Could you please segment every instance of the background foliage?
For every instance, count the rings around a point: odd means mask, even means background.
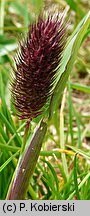
[[[78,36],[75,45],[74,40],[76,26],[80,23],[84,16],[86,15],[85,20],[87,20],[87,16],[90,6],[90,0],[51,0],[47,1],[39,0],[23,0],[19,1],[7,0],[1,0],[0,3],[0,199],[5,199],[10,182],[18,160],[19,152],[21,147],[24,131],[25,122],[18,120],[15,114],[15,109],[11,102],[10,81],[14,65],[13,59],[15,56],[18,45],[18,41],[27,31],[29,23],[34,21],[35,17],[39,14],[42,8],[53,13],[57,13],[57,8],[61,13],[65,8],[70,23],[68,29],[68,33],[70,36],[67,43],[72,39],[73,43],[68,49],[66,57],[71,59],[70,48],[72,53],[76,51],[76,44],[78,44],[79,51],[77,57],[75,54],[75,62],[63,95],[61,106],[60,105],[60,100],[58,101],[58,105],[55,109],[53,116],[48,124],[48,128],[37,165],[29,186],[26,199],[90,199],[90,152],[89,154],[90,146],[90,69],[90,25],[87,29],[87,21],[79,25],[77,31]],[[34,130],[39,120],[39,118],[31,122],[30,132],[28,137],[27,144],[28,145]],[[83,24],[84,28],[81,28]]]

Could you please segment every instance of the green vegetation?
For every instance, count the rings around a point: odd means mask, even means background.
[[[68,36],[67,44],[65,48],[62,60],[62,65],[58,72],[58,76],[56,86],[50,102],[48,124],[47,132],[44,138],[38,161],[33,174],[31,178],[26,197],[26,199],[46,199],[50,200],[54,199],[67,200],[73,199],[90,200],[90,94],[90,19],[90,14],[89,10],[90,6],[90,0],[80,0],[52,0],[48,1],[38,0],[23,0],[19,1],[7,0],[8,1],[2,0],[0,2],[0,199],[5,199],[19,158],[22,145],[25,127],[25,121],[18,119],[14,105],[12,104],[10,88],[10,82],[14,65],[13,59],[17,53],[18,42],[23,36],[27,32],[29,23],[32,23],[42,10],[49,10],[53,13],[57,13],[57,7],[59,12],[65,11],[67,18],[69,17]],[[26,144],[28,146],[35,129],[40,119],[42,116],[31,121]]]

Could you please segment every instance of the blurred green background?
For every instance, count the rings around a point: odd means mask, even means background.
[[[48,125],[48,129],[34,174],[31,180],[26,199],[90,199],[90,133],[90,28],[86,31],[85,39],[80,48],[71,74],[69,78],[65,94],[63,111],[61,113],[60,107],[55,111],[52,119]],[[46,11],[46,13],[60,13],[65,10],[69,21],[68,30],[68,38],[72,33],[77,25],[90,9],[90,0],[38,0],[0,0],[0,199],[5,199],[6,194],[14,171],[18,160],[18,151],[21,145],[24,131],[25,122],[18,119],[15,114],[15,109],[11,102],[10,81],[14,65],[14,58],[16,55],[19,40],[24,37],[28,30],[28,25],[34,21],[42,11]],[[28,143],[37,124],[38,120],[31,122],[31,131],[27,143]],[[61,127],[61,118],[63,118],[63,124]],[[63,150],[61,141],[64,143]],[[60,133],[60,128],[64,132]],[[74,155],[78,152],[78,156]]]

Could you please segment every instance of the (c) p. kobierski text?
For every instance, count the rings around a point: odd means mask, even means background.
[[[60,205],[62,204],[52,204],[51,202],[48,204],[45,203],[45,202],[42,204],[38,204],[37,202],[33,203],[31,201],[30,206],[30,210],[33,211],[49,211],[47,212],[52,211],[59,211],[57,212],[61,211],[59,212],[66,211],[72,211],[73,212],[75,207],[73,202],[71,205],[70,203],[64,204]]]

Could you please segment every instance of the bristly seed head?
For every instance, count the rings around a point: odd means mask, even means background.
[[[46,18],[39,17],[37,23],[36,22],[33,24],[29,26],[29,29],[28,34],[26,39],[21,42],[20,43],[20,50],[15,61],[16,63],[16,67],[15,76],[12,83],[12,95],[14,99],[14,103],[16,108],[18,112],[18,116],[22,119],[31,119],[36,117],[40,114],[41,114],[43,106],[45,105],[53,91],[52,89],[59,63],[60,63],[62,56],[62,52],[64,48],[66,42],[65,41],[65,36],[66,30],[65,26],[63,22],[63,15],[60,19],[58,16],[56,18],[52,16],[48,16],[47,20]]]

